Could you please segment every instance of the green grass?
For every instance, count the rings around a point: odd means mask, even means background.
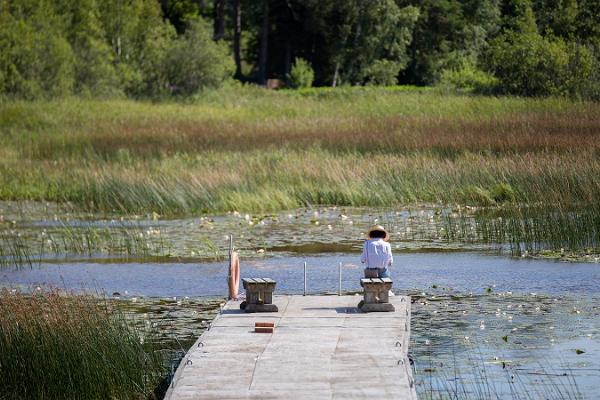
[[[141,399],[150,396],[167,372],[163,357],[148,343],[144,343],[144,336],[130,326],[121,314],[95,297],[80,295],[65,295],[55,291],[39,291],[27,296],[17,292],[10,292],[5,289],[0,292],[0,310],[2,314],[0,321],[0,382],[2,388],[1,399]]]

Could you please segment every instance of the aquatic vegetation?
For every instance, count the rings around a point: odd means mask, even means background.
[[[110,223],[106,226],[99,226],[92,222],[55,221],[51,227],[40,229],[25,229],[16,226],[12,229],[0,230],[0,266],[33,266],[48,258],[63,258],[75,255],[91,257],[101,255],[117,255],[123,257],[147,258],[152,257],[168,257],[171,253],[171,244],[160,235],[160,231],[137,224],[118,222]]]
[[[242,214],[238,212],[184,219],[164,219],[155,215],[139,216],[122,216],[116,219],[104,219],[102,214],[70,213],[48,216],[32,214],[24,219],[0,223],[0,266],[34,266],[45,260],[58,260],[71,258],[104,259],[108,257],[141,261],[147,260],[220,261],[227,255],[229,241],[228,234],[234,233],[234,245],[243,258],[290,253],[360,252],[362,236],[373,223],[382,223],[391,231],[394,250],[404,252],[421,251],[496,250],[522,257],[550,257],[565,260],[600,262],[599,211],[593,207],[579,208],[569,211],[558,211],[554,208],[506,204],[501,207],[442,207],[431,205],[397,208],[347,208],[331,207],[307,208],[279,214]]]
[[[583,399],[575,377],[570,373],[565,373],[562,368],[558,370],[552,367],[552,363],[540,361],[535,369],[527,370],[516,368],[509,360],[496,357],[491,361],[486,361],[477,345],[468,340],[470,350],[467,354],[467,360],[463,360],[460,364],[455,360],[454,366],[449,366],[435,361],[431,355],[425,357],[425,365],[417,365],[414,372],[418,381],[417,388],[419,398],[430,400],[472,399],[477,400],[490,399],[546,399],[550,400]],[[502,368],[504,380],[491,376],[491,368]]]
[[[28,296],[18,291],[3,289],[0,293],[0,357],[2,397],[9,399],[50,399],[54,398],[69,399],[139,399],[150,395],[166,375],[168,362],[145,332],[132,328],[124,316],[106,301],[87,295],[67,295],[54,290],[38,290]]]
[[[430,399],[582,399],[593,393],[598,376],[597,370],[584,371],[590,359],[580,360],[587,355],[579,351],[585,351],[589,347],[591,351],[597,351],[598,343],[591,340],[584,332],[596,330],[597,310],[594,298],[582,301],[576,297],[551,297],[535,294],[514,294],[510,292],[495,292],[491,294],[472,295],[458,292],[436,290],[430,293],[412,293],[414,301],[412,318],[411,349],[419,398]],[[568,313],[574,304],[584,306],[587,314],[584,318]],[[575,343],[586,346],[580,349]],[[434,296],[438,300],[430,301]]]
[[[445,236],[448,241],[476,241],[499,245],[508,244],[513,255],[525,257],[543,255],[567,259],[567,255],[575,255],[577,259],[593,261],[600,248],[600,208],[595,205],[575,205],[569,206],[549,204],[545,205],[515,205],[499,208],[480,209],[475,212],[448,214],[445,219],[446,225]],[[554,250],[554,254],[548,252]]]

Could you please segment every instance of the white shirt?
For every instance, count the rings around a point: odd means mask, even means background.
[[[393,258],[390,244],[382,239],[378,238],[376,239],[366,240],[363,247],[363,251],[361,257],[361,262],[367,264],[367,268],[385,268],[392,265],[393,261]]]

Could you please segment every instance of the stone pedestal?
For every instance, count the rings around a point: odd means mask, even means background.
[[[395,311],[394,306],[389,301],[389,292],[391,289],[393,282],[390,278],[365,278],[360,280],[364,291],[363,300],[359,303],[358,308],[365,312],[388,312]]]
[[[246,301],[239,306],[248,313],[263,312],[277,312],[278,310],[276,305],[272,304],[273,294],[276,284],[276,282],[268,278],[247,278],[243,280],[243,286],[246,292]]]

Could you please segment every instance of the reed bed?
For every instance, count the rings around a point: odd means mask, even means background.
[[[126,213],[194,214],[203,211],[272,211],[316,204],[364,206],[389,206],[420,202],[433,202],[489,205],[493,196],[485,195],[502,183],[513,188],[517,201],[529,203],[551,196],[565,202],[597,198],[600,142],[600,105],[559,99],[529,99],[444,95],[431,91],[367,88],[273,92],[247,87],[206,93],[193,102],[156,104],[121,100],[99,101],[75,99],[46,102],[0,102],[0,199],[70,201],[87,210]]]
[[[110,304],[91,296],[83,295],[65,295],[53,290],[38,290],[31,295],[4,289],[0,293],[0,371],[0,382],[3,399],[139,399],[149,397],[167,372],[165,361],[150,340],[129,325],[124,316],[112,308]]]
[[[598,262],[600,258],[600,209],[596,206],[574,207],[565,208],[560,206],[540,205],[533,206],[511,206],[498,209],[483,210],[468,218],[472,223],[466,222],[465,218],[447,219],[446,239],[450,240],[465,241],[470,229],[471,237],[475,237],[478,242],[509,245],[511,253],[516,256],[534,256],[542,254],[563,258],[574,258]]]
[[[199,155],[178,155],[166,158],[146,160],[137,159],[126,162],[88,163],[73,161],[14,163],[6,174],[0,175],[4,179],[11,178],[2,188],[11,194],[10,198],[29,198],[76,203],[86,210],[125,214],[196,215],[203,212],[241,211],[266,212],[315,205],[371,206],[394,206],[426,202],[431,203],[491,206],[511,201],[528,204],[542,201],[559,204],[594,204],[600,193],[600,159],[593,150],[498,155],[467,152],[447,159],[426,153],[410,154],[335,154],[316,147],[309,151],[291,149],[239,152],[210,152]]]
[[[14,266],[18,267],[39,265],[44,259],[66,257],[75,255],[91,257],[109,255],[124,257],[135,257],[139,259],[154,257],[167,257],[171,255],[173,244],[164,238],[159,229],[139,225],[122,223],[107,227],[97,227],[93,224],[84,222],[76,225],[70,222],[59,221],[55,228],[38,230],[8,229],[0,230],[0,267],[7,267]]]

